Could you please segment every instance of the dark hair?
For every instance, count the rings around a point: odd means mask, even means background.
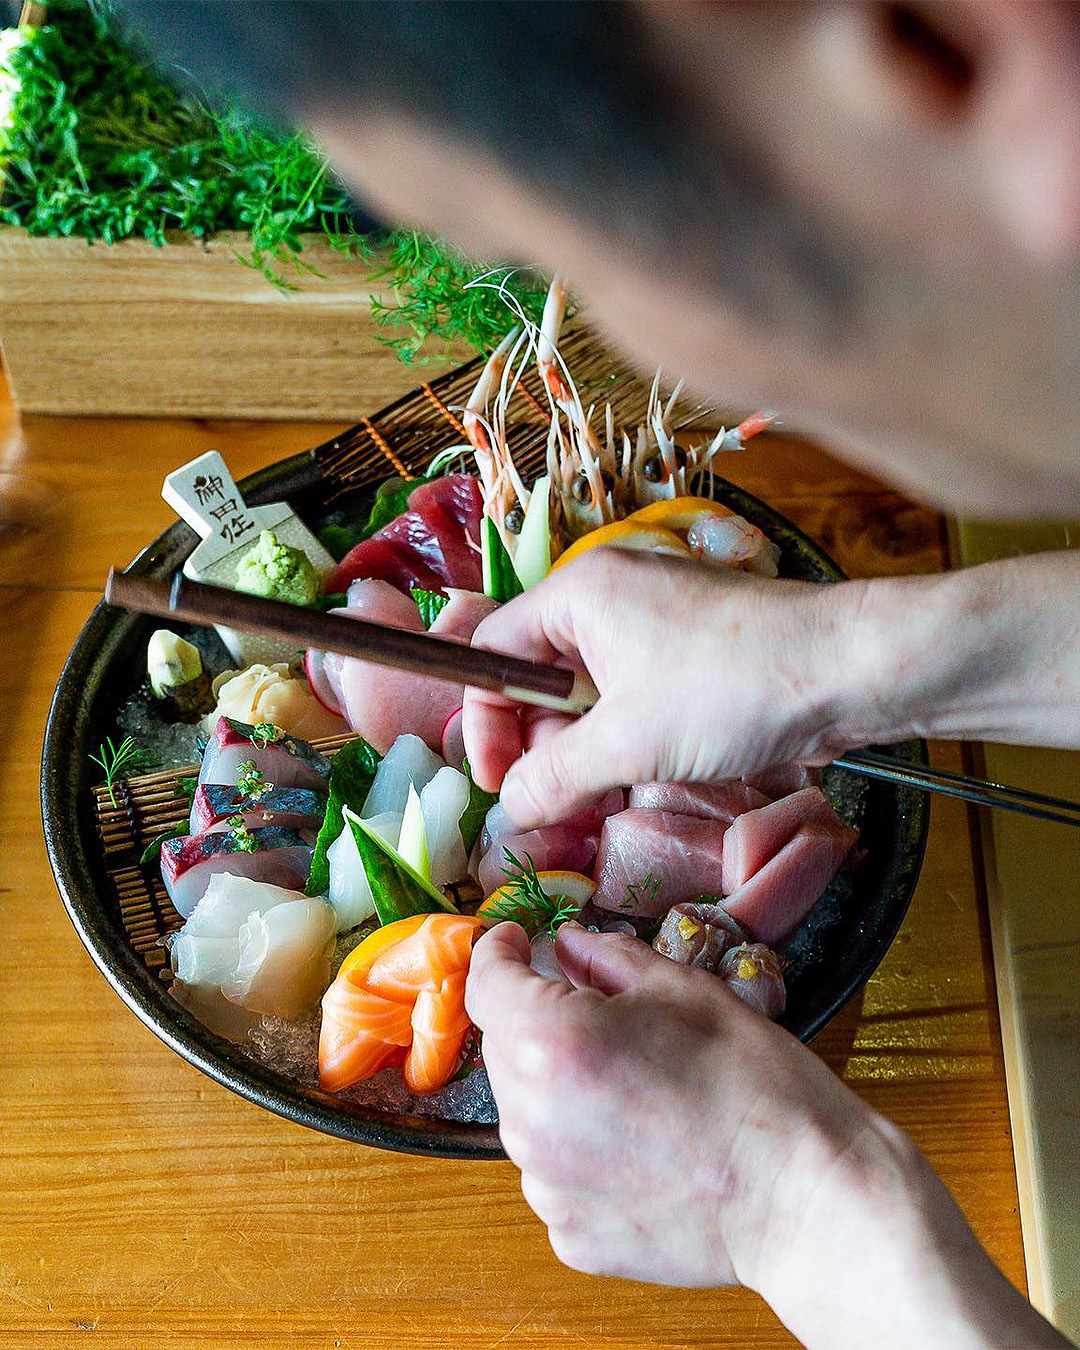
[[[314,110],[376,106],[435,128],[460,143],[480,146],[547,200],[655,263],[677,248],[682,266],[695,268],[699,284],[716,287],[750,307],[758,324],[812,324],[823,336],[846,316],[850,272],[826,233],[776,188],[733,128],[704,134],[702,118],[651,59],[648,40],[631,5],[600,0],[541,3],[536,0],[364,0],[309,0],[298,3],[242,0],[126,0],[121,9],[162,55],[206,88],[238,92],[266,116],[288,123]],[[792,274],[798,286],[776,286],[778,267]]]

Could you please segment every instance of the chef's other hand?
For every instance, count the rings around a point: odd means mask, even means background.
[[[1059,1347],[1067,1344],[1016,1293],[983,1253],[952,1201],[913,1144],[842,1085],[806,1047],[739,1001],[711,973],[675,965],[636,939],[565,925],[555,948],[572,985],[543,979],[529,968],[529,942],[520,926],[503,922],[481,938],[474,951],[466,992],[468,1014],[483,1031],[483,1054],[498,1107],[503,1147],[521,1170],[523,1196],[549,1230],[554,1253],[578,1270],[688,1287],[744,1283],[762,1293],[782,1319],[810,1347]]]

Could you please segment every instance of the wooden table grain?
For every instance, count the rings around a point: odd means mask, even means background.
[[[66,653],[98,596],[109,563],[126,561],[171,519],[158,493],[165,473],[205,449],[221,449],[237,477],[318,442],[339,428],[325,425],[28,418],[22,425],[7,402],[0,404],[0,968],[0,1347],[219,1350],[252,1345],[271,1350],[494,1350],[495,1346],[640,1348],[779,1347],[794,1343],[760,1299],[745,1290],[668,1291],[573,1273],[556,1262],[508,1164],[427,1160],[370,1150],[306,1131],[230,1094],[176,1056],[124,1007],[83,950],[58,899],[46,859],[38,808],[38,757],[49,700]],[[1023,1288],[1024,1271],[998,1023],[973,820],[959,803],[934,801],[927,861],[908,919],[876,976],[818,1040],[815,1048],[845,1082],[915,1137],[1008,1277]],[[804,442],[776,436],[724,461],[732,478],[791,516],[855,575],[927,571],[944,565],[941,520]],[[957,747],[937,746],[934,761],[957,768]]]

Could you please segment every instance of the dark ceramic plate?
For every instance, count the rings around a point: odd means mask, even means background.
[[[115,713],[144,677],[145,645],[153,622],[101,604],[94,610],[67,660],[50,709],[43,754],[42,805],[48,853],[62,898],[79,935],[110,984],[141,1020],[184,1058],[233,1091],[293,1121],[342,1138],[394,1150],[447,1157],[502,1158],[496,1126],[460,1124],[363,1107],[305,1087],[255,1061],[202,1026],[170,997],[164,984],[133,949],[112,896],[93,820],[89,752],[115,728]],[[865,858],[856,871],[835,881],[789,946],[787,1027],[808,1041],[864,985],[894,938],[913,894],[924,850],[928,811],[923,793],[834,771],[825,784],[842,814],[858,827]],[[782,547],[782,574],[825,582],[842,579],[838,567],[810,540],[762,502],[723,482],[716,482],[715,497],[767,532]],[[287,498],[310,525],[323,515],[323,490],[313,455],[305,453],[245,480],[242,487],[250,504]],[[134,573],[164,577],[180,567],[196,541],[188,527],[178,523],[158,538],[131,564]],[[917,742],[884,747],[914,762],[925,762],[925,746]]]

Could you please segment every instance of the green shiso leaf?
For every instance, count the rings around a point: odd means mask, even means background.
[[[468,779],[470,791],[469,799],[459,821],[459,829],[466,856],[470,855],[483,827],[484,820],[488,812],[498,799],[497,795],[486,791],[479,787],[474,780],[467,758],[462,767]]]
[[[409,916],[443,911],[458,913],[456,907],[418,873],[398,852],[376,835],[356,813],[346,807],[344,818],[353,835],[371,890],[380,924],[384,925]]]
[[[329,796],[325,816],[316,841],[305,892],[310,896],[325,895],[329,888],[329,869],[326,852],[344,828],[344,807],[361,810],[382,757],[362,738],[345,743],[332,759],[328,785]]]
[[[411,594],[417,605],[421,619],[426,629],[430,629],[434,621],[449,602],[449,598],[443,594],[413,587]]]

